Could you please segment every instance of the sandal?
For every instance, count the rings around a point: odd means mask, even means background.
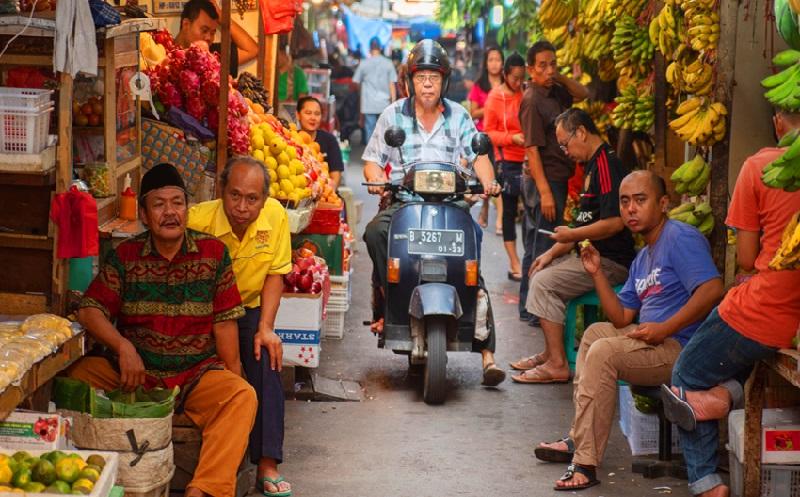
[[[540,384],[563,383],[567,383],[569,380],[569,374],[562,378],[553,376],[552,372],[544,370],[540,367],[536,367],[517,375],[512,376],[512,380],[517,383]]]
[[[484,367],[483,372],[483,379],[482,384],[483,386],[494,387],[500,384],[505,380],[506,374],[503,370],[497,367],[495,363],[489,363]]]
[[[575,464],[570,464],[565,472],[559,480],[559,481],[566,482],[571,480],[576,473],[579,473],[587,477],[588,481],[585,483],[577,485],[553,486],[554,491],[573,491],[586,489],[597,485],[601,483],[596,477],[596,473],[595,469],[588,468]]]
[[[507,274],[508,279],[515,282],[521,282],[522,278],[522,276],[521,272],[518,272],[508,271]]]
[[[661,384],[661,395],[664,413],[665,417],[671,422],[677,425],[685,431],[693,431],[696,427],[696,419],[694,411],[690,404],[686,400],[686,396],[683,387],[679,387],[679,393],[676,395],[668,385]]]
[[[290,497],[292,494],[291,485],[285,480],[283,476],[279,476],[278,478],[274,479],[265,476],[258,479],[256,489],[261,491],[263,496],[268,497]],[[278,492],[267,492],[265,484],[267,483],[271,484]],[[289,489],[284,491],[280,491],[280,483],[285,483],[289,485]]]
[[[522,371],[527,371],[535,368],[544,363],[545,361],[541,353],[518,360],[518,361],[510,363],[510,367],[515,370]]]
[[[535,448],[535,455],[537,459],[547,462],[566,463],[570,463],[574,454],[575,448],[574,441],[568,436],[553,442],[548,442],[549,444],[563,442],[567,445],[568,450],[566,451],[545,447],[539,446]]]

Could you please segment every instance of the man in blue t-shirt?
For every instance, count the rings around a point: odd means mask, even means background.
[[[669,381],[672,368],[682,349],[701,322],[722,297],[724,285],[712,260],[708,242],[698,230],[686,224],[670,220],[665,215],[669,201],[663,179],[648,171],[635,171],[624,178],[619,189],[620,212],[624,223],[631,232],[641,234],[646,244],[631,265],[628,278],[620,294],[616,295],[607,278],[601,270],[600,253],[590,244],[581,248],[581,259],[585,270],[591,276],[604,311],[611,323],[596,323],[587,329],[580,344],[574,382],[575,415],[569,435],[556,442],[540,444],[535,453],[540,460],[571,463],[563,477],[556,482],[556,488],[576,490],[597,484],[596,469],[603,456],[615,411],[617,380],[623,380],[633,385],[656,386]]]

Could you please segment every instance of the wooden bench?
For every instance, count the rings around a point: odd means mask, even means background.
[[[186,415],[176,414],[173,418],[173,438],[175,473],[170,484],[170,490],[173,495],[183,495],[186,487],[191,480],[198,462],[202,440],[202,433]],[[256,477],[256,466],[251,463],[249,457],[245,454],[238,471],[235,497],[244,497],[254,488]]]
[[[796,389],[800,389],[800,351],[785,349],[779,351],[775,359],[758,363],[745,386],[745,415],[744,438],[744,497],[759,497],[761,493],[761,465],[762,413],[766,398],[767,377],[772,371]]]

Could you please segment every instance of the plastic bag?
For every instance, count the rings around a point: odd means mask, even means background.
[[[64,409],[87,413],[96,418],[160,418],[168,416],[174,411],[175,401],[180,391],[178,387],[171,389],[157,388],[145,391],[141,386],[133,392],[124,392],[120,390],[116,390],[106,393],[92,388],[84,382],[70,378],[56,377],[53,388],[53,399],[59,409]]]

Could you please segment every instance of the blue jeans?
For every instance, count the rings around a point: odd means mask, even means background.
[[[524,247],[524,254],[522,262],[522,279],[520,285],[520,299],[518,308],[520,315],[527,314],[526,305],[529,284],[528,279],[528,272],[535,259],[549,249],[555,242],[547,236],[537,232],[537,228],[552,231],[556,227],[564,224],[563,217],[568,188],[567,182],[548,182],[556,204],[556,216],[553,222],[547,220],[542,216],[539,193],[534,181],[528,176],[524,175],[523,180],[524,213],[522,230]]]
[[[769,358],[774,355],[777,349],[765,346],[742,335],[727,324],[714,309],[708,317],[700,326],[682,351],[673,369],[672,384],[690,391],[706,390],[730,380],[735,380],[741,384],[745,382],[757,361]],[[693,495],[698,495],[724,483],[717,473],[717,451],[719,443],[719,429],[717,420],[711,421],[698,421],[694,431],[689,432],[679,429],[681,445],[688,472],[689,488]]]
[[[374,131],[378,119],[380,114],[364,114],[364,145],[368,144]]]

